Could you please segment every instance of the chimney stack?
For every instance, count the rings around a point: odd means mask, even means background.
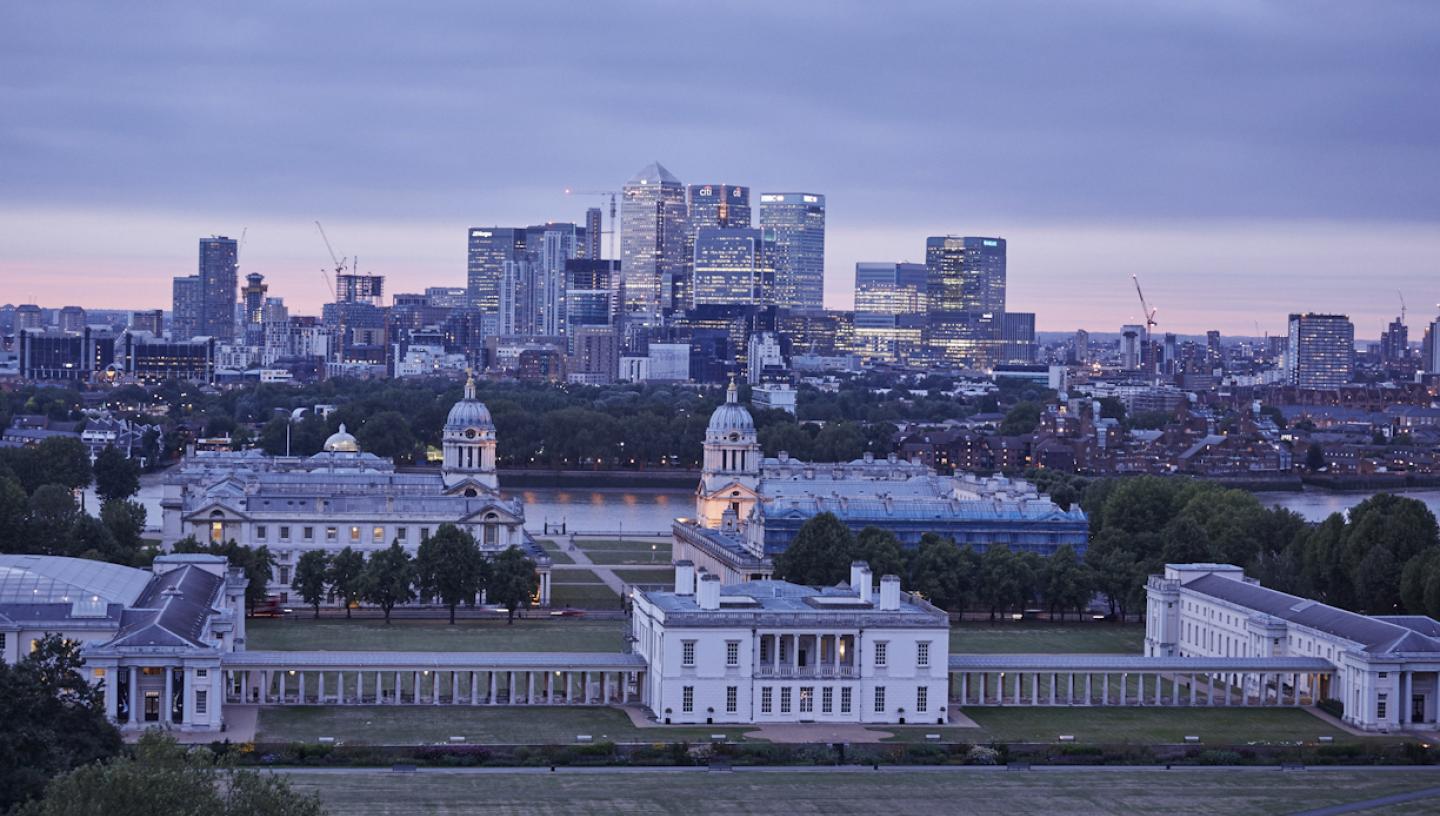
[[[859,601],[868,603],[873,600],[874,587],[873,586],[873,574],[867,564],[861,571],[859,578],[859,586],[855,588],[859,591]]]
[[[689,560],[683,560],[675,562],[675,594],[681,596],[690,596],[695,594],[696,587],[695,576],[695,568],[693,562]]]
[[[861,592],[862,573],[868,571],[868,563],[862,560],[853,561],[850,567],[850,573],[849,584],[850,588],[858,593]]]
[[[879,603],[878,610],[883,611],[898,611],[900,606],[900,580],[898,576],[892,575],[886,575],[881,578],[880,587]]]
[[[719,610],[721,582],[717,575],[707,573],[700,576],[697,594],[697,604],[701,610]]]

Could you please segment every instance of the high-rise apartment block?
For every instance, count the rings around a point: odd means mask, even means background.
[[[682,293],[685,288],[685,235],[688,221],[684,187],[680,181],[656,161],[641,170],[623,186],[621,251],[624,310],[630,318],[641,323],[657,323],[664,312],[676,306],[677,287]]]
[[[822,309],[824,299],[824,263],[826,207],[825,196],[811,193],[761,193],[759,208],[759,227],[774,231],[776,247],[776,303],[783,309]]]
[[[1287,350],[1285,363],[1287,376],[1290,383],[1304,389],[1336,388],[1351,381],[1353,372],[1354,342],[1354,327],[1346,315],[1305,313],[1290,315]]]
[[[1398,316],[1381,334],[1381,358],[1384,363],[1401,363],[1407,361],[1410,356],[1409,348],[1408,329]]]
[[[199,272],[201,296],[199,334],[221,340],[230,340],[235,338],[238,279],[238,244],[236,240],[223,236],[200,239],[199,256]]]

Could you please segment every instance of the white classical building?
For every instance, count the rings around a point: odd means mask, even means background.
[[[937,533],[982,551],[992,544],[1049,555],[1065,544],[1082,554],[1088,541],[1088,520],[1078,505],[1065,511],[1027,482],[1001,476],[941,475],[922,463],[867,455],[851,462],[815,463],[794,459],[782,451],[775,457],[764,457],[751,413],[739,402],[737,388],[732,381],[725,402],[713,412],[705,435],[702,474],[697,488],[694,518],[677,519],[672,527],[676,559],[689,559],[727,584],[769,578],[774,555],[785,550],[807,520],[821,513],[831,513],[855,532],[872,525],[893,532],[905,546],[915,546],[925,533]]]
[[[1318,658],[1334,665],[1333,674],[1285,676],[1251,674],[1240,684],[1255,692],[1302,693],[1316,700],[1333,699],[1342,702],[1345,722],[1367,730],[1434,728],[1437,722],[1437,675],[1440,671],[1440,622],[1424,616],[1367,616],[1263,587],[1236,566],[1220,564],[1169,564],[1162,575],[1151,576],[1147,585],[1146,657],[1255,658]]]
[[[470,532],[485,552],[493,555],[515,545],[536,562],[540,578],[539,605],[549,604],[551,559],[524,529],[524,504],[499,492],[495,455],[495,427],[486,405],[477,399],[473,380],[466,383],[464,397],[452,407],[443,430],[443,461],[439,472],[399,472],[392,461],[364,452],[343,426],[325,442],[325,450],[312,456],[270,456],[258,450],[192,453],[166,476],[162,501],[162,547],[169,548],[186,536],[215,543],[233,539],[243,546],[267,546],[278,562],[270,583],[281,602],[288,602],[295,564],[306,550],[333,552],[349,547],[367,554],[397,541],[410,552],[442,524],[450,523]]]
[[[715,574],[696,575],[693,563],[678,562],[674,592],[636,592],[632,624],[634,652],[646,662],[641,700],[662,723],[732,723],[803,722],[902,723],[946,722],[949,669],[949,625],[946,613],[901,590],[897,576],[883,576],[877,593],[867,564],[852,564],[850,585],[817,589],[769,579],[724,586]]]
[[[241,570],[229,568],[223,557],[199,554],[158,555],[150,571],[74,558],[31,555],[0,555],[0,661],[12,663],[21,659],[48,633],[79,643],[91,681],[102,685],[106,715],[124,730],[160,727],[212,732],[221,729],[224,697],[222,657],[245,646],[244,592],[247,582]]]

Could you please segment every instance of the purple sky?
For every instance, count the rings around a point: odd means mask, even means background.
[[[1139,274],[1164,331],[1281,332],[1288,310],[1348,311],[1362,337],[1376,337],[1405,294],[1415,326],[1440,302],[1440,10],[1435,2],[956,3],[786,2],[669,3],[409,3],[79,4],[49,0],[0,8],[0,302],[169,308],[169,277],[194,271],[197,237],[248,231],[241,271],[260,271],[293,308],[315,310],[327,294],[317,271],[329,261],[312,221],[321,219],[339,251],[388,276],[390,292],[464,283],[465,226],[579,219],[590,200],[567,200],[562,189],[612,189],[656,158],[683,180],[820,192],[828,195],[827,302],[847,307],[855,261],[922,259],[927,234],[997,234],[1009,239],[1010,309],[1036,311],[1041,330],[1113,330],[1140,317],[1129,275]]]

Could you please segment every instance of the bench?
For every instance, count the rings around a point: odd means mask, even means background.
[[[462,743],[466,741],[466,736],[449,736],[449,742],[454,743]]]
[[[1188,735],[1183,738],[1185,743],[1193,744],[1200,742],[1200,737],[1192,735]]]
[[[1321,743],[1333,743],[1333,737],[1329,736],[1320,736],[1317,740]]]
[[[1058,735],[1058,741],[1064,743],[1069,743],[1075,741],[1075,735]]]
[[[941,740],[942,736],[939,734],[935,734],[931,733],[924,736],[927,741],[937,742]]]
[[[335,737],[322,736],[324,737],[319,737],[317,741],[322,744],[335,744]]]
[[[416,766],[412,764],[394,764],[392,767],[392,772],[397,773],[416,773]]]
[[[580,743],[589,743],[593,742],[593,736],[586,734],[582,734],[580,735],[576,735],[576,741]]]

